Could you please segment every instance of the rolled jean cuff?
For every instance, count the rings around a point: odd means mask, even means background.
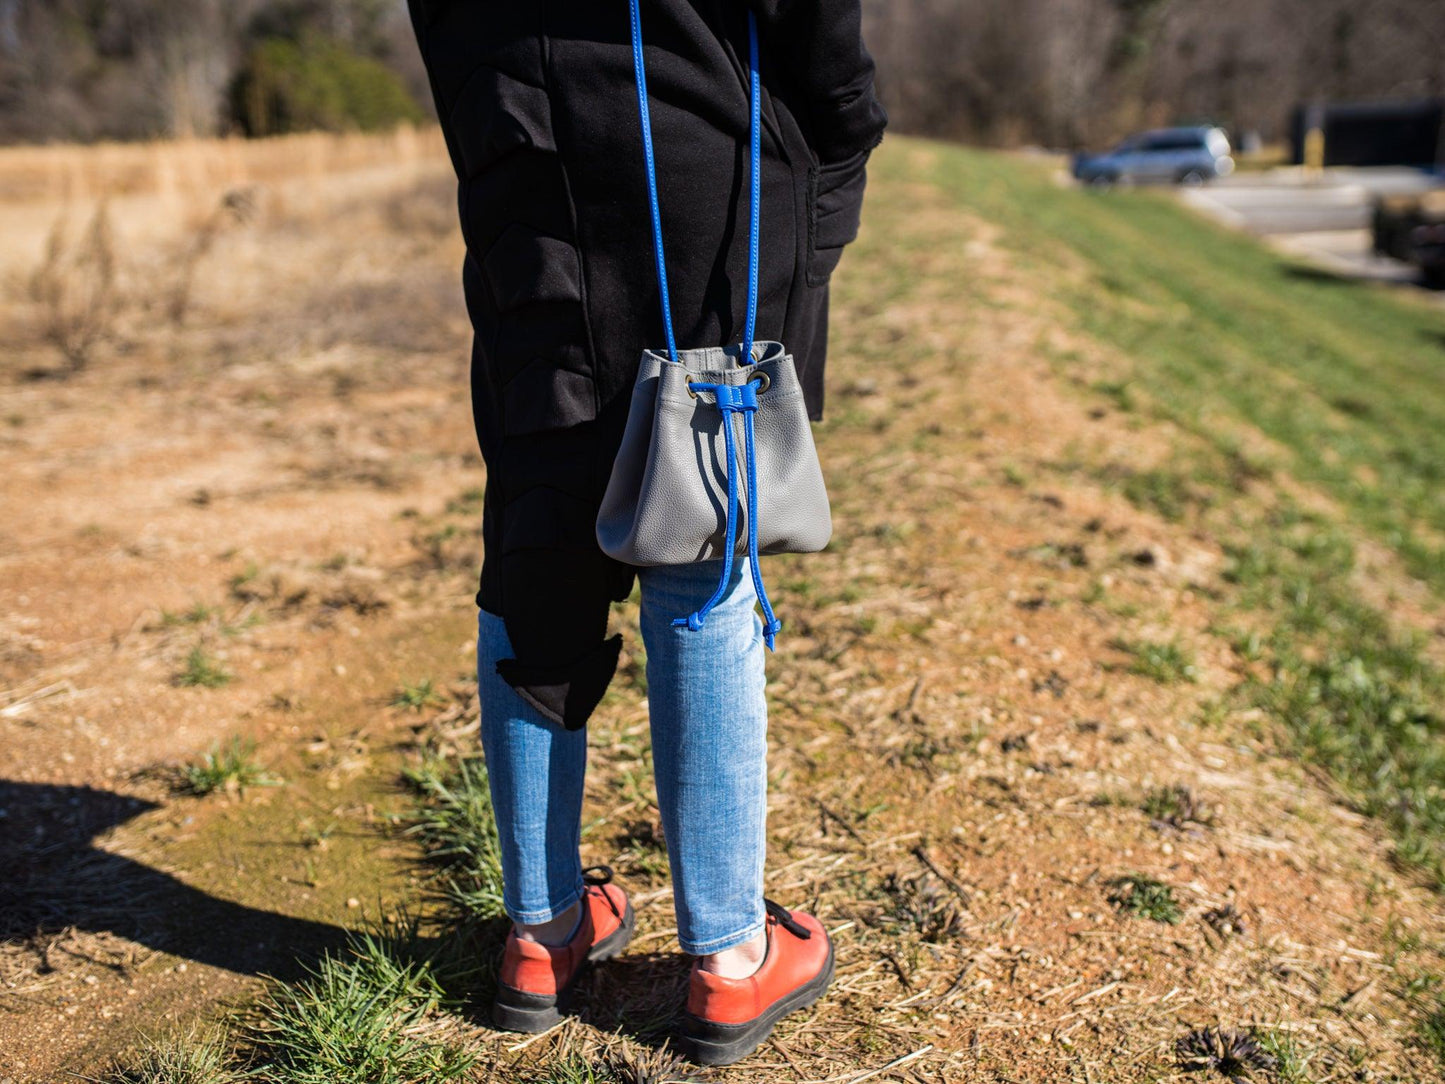
[[[757,936],[765,928],[766,918],[765,914],[742,930],[732,934],[702,942],[694,942],[679,937],[679,944],[683,952],[689,955],[698,956],[715,954],[748,942]]]
[[[508,902],[504,901],[504,907],[508,915],[514,922],[524,925],[539,925],[559,917],[575,904],[581,900],[585,889],[584,885],[579,884],[561,903],[554,903],[546,910],[528,911],[514,907]]]

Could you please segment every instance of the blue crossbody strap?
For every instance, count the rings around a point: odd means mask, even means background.
[[[771,650],[781,626],[772,609],[759,570],[758,505],[754,421],[763,380],[754,379],[743,385],[693,382],[688,385],[693,394],[710,392],[721,415],[726,452],[727,508],[720,579],[711,597],[692,614],[674,619],[672,625],[696,631],[702,628],[711,610],[721,601],[729,586],[737,541],[738,492],[738,466],[732,419],[736,413],[742,417],[745,440],[747,491],[747,548],[753,585],[763,613],[762,631],[765,644]],[[747,11],[749,42],[750,147],[750,204],[747,305],[741,359],[751,359],[756,325],[759,270],[761,181],[761,92],[759,44],[755,14]],[[633,58],[644,153],[660,300],[669,357],[674,364],[679,361],[671,310],[643,50],[639,0],[629,0]]]
[[[658,283],[666,341],[670,360],[677,363],[678,355],[670,302],[647,86],[641,27],[640,0],[629,0],[633,58],[646,171]],[[750,204],[748,294],[742,358],[751,357],[756,321],[759,267],[761,178],[761,84],[759,70],[759,42],[755,15],[751,10],[747,12],[749,40],[750,124]]]
[[[758,296],[760,230],[761,172],[761,88],[758,32],[754,12],[748,9],[750,95],[750,211],[748,294],[742,358],[750,360],[754,341]]]

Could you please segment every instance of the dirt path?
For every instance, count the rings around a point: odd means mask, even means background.
[[[1438,965],[1445,929],[1438,900],[1390,867],[1385,838],[1278,751],[1268,723],[1221,700],[1242,667],[1218,627],[1236,620],[1217,542],[1140,512],[1093,481],[1089,465],[1107,458],[1149,463],[1171,454],[1174,434],[1116,411],[1047,361],[1065,352],[1107,369],[1106,353],[1069,335],[982,223],[909,176],[929,151],[901,140],[881,155],[866,234],[838,282],[829,414],[818,435],[835,502],[836,544],[820,557],[779,560],[768,572],[787,631],[770,666],[773,724],[770,895],[817,909],[840,946],[837,993],[741,1067],[706,1079],[837,1082],[894,1062],[880,1080],[1093,1082],[1176,1079],[1176,1042],[1195,1027],[1253,1028],[1309,1055],[1306,1080],[1424,1080],[1437,1069],[1415,1042],[1404,978]],[[172,328],[142,298],[172,248],[128,256],[129,306],[87,370],[66,380],[22,380],[23,370],[51,364],[32,307],[14,294],[4,320],[29,340],[4,358],[0,556],[1,868],[21,870],[18,902],[0,908],[0,1074],[19,1082],[99,1072],[140,1035],[184,1026],[244,997],[260,972],[282,972],[415,889],[414,848],[394,830],[396,772],[414,732],[442,708],[413,712],[390,705],[399,685],[429,680],[459,704],[445,723],[465,746],[479,468],[465,402],[464,338],[448,186],[439,162],[423,180],[302,215],[277,206],[224,235],[199,269],[193,317]],[[624,605],[625,673],[596,723],[585,847],[635,891],[640,937],[630,962],[590,980],[598,1000],[645,1001],[681,982],[645,757],[645,702],[634,678],[639,649]],[[283,785],[200,799],[175,796],[163,772],[232,735],[248,736]],[[526,1048],[477,1028],[489,1080],[519,1080],[560,1054],[615,1042],[609,1018],[591,1017]],[[1131,914],[1126,876],[1152,877],[1173,891],[1173,923]],[[178,685],[199,660],[230,675],[218,688]]]
[[[160,307],[185,236],[122,254],[111,332],[86,371],[69,379],[25,379],[24,371],[58,364],[37,331],[46,315],[13,294],[5,321],[22,345],[6,357],[4,529],[0,529],[0,643],[5,834],[0,866],[20,872],[21,897],[5,911],[0,1066],[35,1080],[102,1059],[143,1020],[148,1028],[238,992],[237,975],[274,970],[361,917],[346,900],[384,895],[388,846],[371,829],[388,789],[367,775],[374,746],[393,740],[377,720],[397,687],[437,667],[463,670],[475,516],[437,517],[451,500],[473,514],[482,475],[465,402],[464,320],[454,293],[459,251],[447,214],[449,175],[437,160],[399,165],[386,185],[375,168],[326,180],[321,201],[259,190],[258,220],[222,234],[198,271],[193,321],[173,327]],[[288,787],[253,791],[242,803],[172,802],[165,771],[238,734],[259,742]],[[219,689],[183,685],[194,652],[227,677]],[[316,870],[363,868],[355,884]],[[155,954],[179,937],[192,951]]]

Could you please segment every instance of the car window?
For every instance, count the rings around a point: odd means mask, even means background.
[[[1159,152],[1168,152],[1201,149],[1204,145],[1202,136],[1194,134],[1183,134],[1169,133],[1151,137],[1148,150]]]

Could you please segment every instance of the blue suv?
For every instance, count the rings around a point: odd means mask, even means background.
[[[1082,183],[1106,186],[1122,182],[1139,182],[1199,184],[1233,173],[1234,164],[1227,135],[1218,127],[1186,127],[1155,130],[1132,136],[1107,153],[1097,155],[1079,154],[1073,160],[1072,175]]]

